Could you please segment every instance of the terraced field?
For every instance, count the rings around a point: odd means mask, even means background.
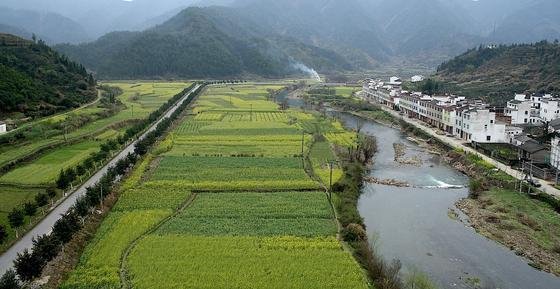
[[[164,83],[110,83],[110,85],[120,87],[124,92],[117,97],[124,104],[123,108],[115,114],[108,117],[99,117],[94,115],[104,110],[98,102],[85,107],[65,113],[46,118],[28,125],[28,126],[57,125],[69,118],[80,116],[92,117],[94,120],[70,131],[66,135],[60,134],[51,135],[45,131],[45,137],[20,144],[3,146],[0,150],[0,166],[10,162],[35,153],[46,146],[53,146],[53,148],[37,155],[35,159],[18,165],[0,176],[0,199],[3,203],[0,210],[0,222],[8,231],[9,236],[6,241],[0,244],[0,252],[4,251],[10,242],[15,239],[15,231],[8,225],[7,214],[15,208],[21,208],[25,202],[31,202],[37,194],[45,192],[46,187],[53,185],[62,169],[72,168],[90,156],[91,153],[98,152],[101,144],[110,139],[114,139],[121,135],[130,125],[131,121],[145,118],[172,97],[190,85],[184,82]],[[25,230],[33,224],[27,218],[20,232]],[[37,215],[33,220],[39,220]]]
[[[87,248],[78,266],[61,288],[187,288],[368,288],[368,283],[360,267],[336,237],[338,230],[332,207],[323,188],[324,181],[313,180],[303,167],[302,148],[314,168],[323,169],[323,162],[336,161],[327,140],[311,133],[315,131],[331,134],[333,139],[344,139],[341,143],[352,144],[355,136],[343,130],[340,125],[311,115],[293,111],[280,111],[275,104],[267,100],[267,89],[281,88],[261,85],[212,86],[197,101],[192,111],[134,172],[126,182],[118,202]],[[316,139],[323,139],[317,146],[313,144]],[[335,175],[342,174],[338,168]]]

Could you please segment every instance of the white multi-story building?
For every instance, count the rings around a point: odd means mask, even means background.
[[[507,106],[505,109],[505,115],[511,118],[511,124],[529,124],[534,123],[539,117],[538,110],[534,109],[532,101],[526,100],[519,100],[517,95],[515,99],[507,102]]]
[[[473,108],[471,109],[465,110],[460,113],[461,121],[461,128],[460,137],[467,141],[481,143],[503,143],[508,142],[506,131],[506,124],[497,122],[496,119],[496,113],[492,112],[488,109]]]
[[[560,99],[556,98],[544,98],[541,100],[539,112],[541,120],[544,122],[549,122],[555,119],[556,119],[560,118]]]
[[[3,134],[7,132],[7,127],[6,123],[2,122],[0,122],[0,134]]]
[[[552,138],[551,143],[551,149],[550,164],[557,169],[560,169],[560,136],[557,134]]]

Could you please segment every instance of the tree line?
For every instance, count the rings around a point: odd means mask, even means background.
[[[115,183],[131,169],[142,155],[146,154],[159,138],[163,136],[174,120],[176,120],[197,95],[201,92],[205,85],[204,83],[195,90],[174,112],[171,116],[163,119],[154,129],[137,142],[134,152],[129,154],[114,165],[110,167],[98,183],[86,189],[85,195],[78,198],[73,206],[54,224],[51,234],[39,236],[33,240],[33,248],[19,253],[14,263],[14,270],[8,270],[0,279],[0,289],[15,289],[22,288],[20,281],[29,282],[38,277],[47,263],[55,258],[63,248],[82,227],[86,219],[94,210],[111,192]],[[136,136],[162,115],[183,96],[200,83],[196,83],[175,96],[156,111],[146,120],[127,131],[129,135]]]

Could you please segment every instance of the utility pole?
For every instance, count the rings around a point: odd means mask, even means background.
[[[132,103],[131,107],[132,111],[132,117],[134,117],[134,106]]]
[[[252,120],[253,107],[253,104],[250,104],[251,109],[250,110],[250,119],[252,122],[253,118]]]
[[[103,199],[103,187],[101,184],[100,189],[100,209],[102,209]]]

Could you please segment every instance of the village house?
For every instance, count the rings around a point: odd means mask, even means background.
[[[548,132],[551,133],[560,132],[560,118],[552,120],[548,124]]]
[[[541,121],[546,123],[556,119],[560,118],[560,99],[556,98],[548,97],[544,97],[541,101],[540,105],[540,109],[539,109]]]
[[[398,86],[402,85],[402,81],[399,77],[393,76],[394,77],[390,77],[390,80],[388,84],[394,86]]]
[[[496,121],[496,113],[484,108],[472,108],[460,112],[459,116],[461,119],[461,125],[460,138],[466,141],[478,143],[504,143],[508,141],[506,133],[506,124]]]
[[[421,75],[416,75],[411,77],[411,82],[416,83],[416,82],[420,82],[424,80],[424,77]]]
[[[551,152],[547,150],[545,146],[541,144],[538,141],[530,139],[532,140],[526,141],[523,145],[518,146],[520,158],[523,160],[528,161],[534,164],[546,164],[550,162]]]
[[[519,127],[515,126],[508,125],[507,127],[506,125],[506,132],[507,138],[509,141],[509,143],[517,146],[523,144],[521,143],[517,143],[524,137],[528,138],[527,134],[523,134],[523,129]]]

